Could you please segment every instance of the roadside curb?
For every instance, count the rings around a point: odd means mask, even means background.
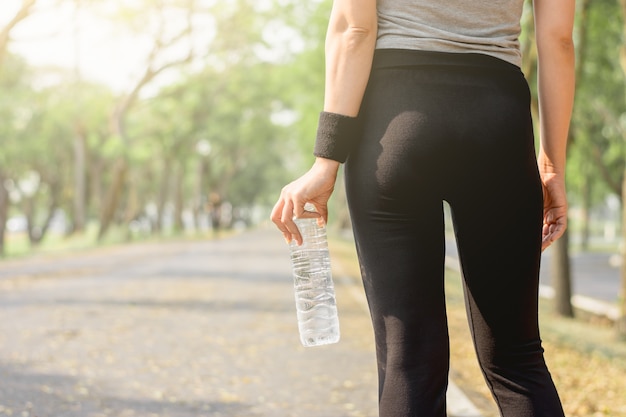
[[[617,306],[607,302],[580,295],[573,295],[571,299],[572,305],[574,308],[596,316],[605,317],[614,322],[619,318],[619,310]],[[553,288],[545,285],[540,285],[539,292],[540,297],[548,299],[553,299],[555,295],[555,292]]]
[[[447,395],[448,415],[451,417],[484,417],[481,413],[455,383],[449,378],[448,385]]]
[[[572,305],[576,309],[595,316],[604,317],[612,321],[618,320],[619,314],[619,310],[617,306],[608,302],[581,295],[573,295],[571,299]],[[552,287],[544,285],[540,285],[539,290],[539,297],[547,299],[553,299],[555,295],[554,289]],[[445,258],[445,263],[446,267],[460,273],[461,270],[458,259],[452,256],[447,255]]]

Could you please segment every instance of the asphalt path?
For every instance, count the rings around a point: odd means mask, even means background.
[[[603,253],[589,253],[583,252],[570,255],[570,267],[572,278],[572,293],[611,303],[617,303],[619,295],[620,277],[620,267],[617,261],[618,256],[615,254]],[[551,287],[551,259],[550,248],[542,255],[541,283]]]
[[[259,230],[223,239],[137,244],[0,262],[0,416],[49,417],[375,417],[377,393],[374,350],[369,319],[360,286],[354,280],[336,279],[342,339],[337,345],[304,349],[299,343],[287,246],[275,230]],[[451,416],[477,416],[453,384],[450,395]]]
[[[572,284],[572,293],[609,303],[616,304],[619,296],[620,278],[620,268],[615,254],[582,252],[571,255],[570,265]],[[549,247],[542,255],[540,278],[540,284],[551,288],[551,251]],[[446,239],[446,254],[453,259],[458,259],[457,247],[453,239]]]

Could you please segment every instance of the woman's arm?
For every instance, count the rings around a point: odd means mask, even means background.
[[[324,111],[352,117],[357,116],[370,74],[377,33],[377,21],[376,0],[334,0],[327,32],[325,48],[326,71],[325,88]],[[295,239],[300,245],[302,238],[292,217],[319,217],[327,221],[327,202],[333,191],[337,173],[340,163],[334,160],[318,157],[310,170],[298,179],[284,187],[271,215],[272,220],[283,234],[287,242]],[[308,201],[316,205],[317,213],[305,213],[304,206]]]
[[[536,38],[538,51],[538,86],[540,121],[540,149],[538,157],[538,164],[544,188],[544,212],[543,245],[544,249],[563,234],[567,225],[567,203],[565,191],[565,171],[567,140],[575,89],[575,51],[572,37],[575,8],[575,0],[534,0]]]
[[[324,110],[348,116],[357,116],[370,73],[377,34],[377,23],[376,0],[334,0],[327,33],[325,50],[326,66],[326,76]]]

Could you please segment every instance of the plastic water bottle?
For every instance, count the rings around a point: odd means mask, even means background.
[[[294,219],[303,238],[303,243],[299,247],[295,241],[290,243],[298,324],[301,342],[305,347],[324,345],[338,342],[340,337],[339,325],[335,294],[330,265],[330,260],[325,227],[318,225],[317,219]]]

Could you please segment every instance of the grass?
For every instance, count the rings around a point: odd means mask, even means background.
[[[48,233],[40,245],[32,248],[26,233],[12,233],[7,235],[5,259],[41,254],[52,254],[124,244],[135,242],[153,242],[176,239],[204,239],[216,237],[211,231],[205,232],[181,233],[167,232],[151,235],[147,233],[133,233],[129,235],[126,227],[112,227],[101,241],[97,240],[98,225],[95,221],[87,227],[85,231],[67,236],[56,233]],[[222,230],[218,236],[225,237],[235,232],[232,230]]]
[[[613,417],[626,416],[626,342],[617,340],[613,327],[605,321],[595,320],[568,319],[553,315],[550,301],[542,300],[540,304],[540,320],[546,360],[558,389],[567,417]],[[452,378],[470,398],[486,417],[495,417],[499,415],[478,365],[467,323],[460,277],[457,272],[446,270],[446,289],[449,327],[450,331]],[[342,272],[353,277],[360,277],[353,242],[331,237],[330,244],[333,261],[340,263]]]
[[[85,249],[103,245],[108,245],[120,243],[124,241],[124,237],[122,231],[117,229],[112,229],[111,231],[102,242],[97,242],[97,225],[89,226],[86,231],[66,236],[56,233],[48,233],[40,244],[35,247],[31,247],[28,237],[26,233],[12,233],[7,235],[6,246],[6,257],[11,258],[20,257],[33,254],[55,252],[62,252],[80,249]]]

